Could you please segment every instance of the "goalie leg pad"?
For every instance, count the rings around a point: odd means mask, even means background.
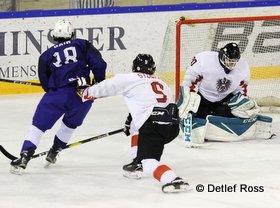
[[[214,141],[239,141],[254,138],[256,126],[256,121],[257,123],[258,118],[257,116],[248,119],[232,118],[216,116],[207,116],[208,123],[206,135],[206,139]]]
[[[207,120],[205,119],[193,117],[192,126],[192,133],[191,142],[193,143],[197,143],[199,144],[204,143],[205,136],[207,127]]]
[[[255,138],[260,139],[267,139],[271,138],[273,134],[272,129],[272,118],[268,116],[258,115],[257,114],[257,119],[255,133]]]
[[[183,120],[183,126],[182,128],[185,142],[190,142],[191,140],[192,123],[192,114],[190,114],[185,118]]]
[[[183,133],[183,137],[185,142],[185,146],[189,148],[200,148],[202,143],[204,143],[205,136],[207,127],[207,120],[205,119],[200,118],[192,117],[192,114],[190,114],[186,117],[188,118],[183,119],[183,129],[182,127]]]

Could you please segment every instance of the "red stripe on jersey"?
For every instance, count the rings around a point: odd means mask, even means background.
[[[197,92],[195,91],[196,85],[204,78],[201,76],[199,76],[195,81],[191,83],[190,90],[190,92]]]
[[[138,135],[133,135],[131,138],[131,147],[138,146]]]
[[[164,165],[159,165],[161,166],[158,166],[155,170],[153,174],[154,178],[158,180],[159,182],[161,177],[166,171],[171,170],[168,166]]]
[[[248,85],[243,82],[245,81],[241,81],[240,84],[241,87],[243,92],[242,94],[245,96],[247,96],[247,87]]]

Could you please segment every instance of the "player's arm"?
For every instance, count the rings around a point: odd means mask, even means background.
[[[182,118],[186,118],[189,112],[191,112],[196,113],[198,109],[200,102],[201,98],[198,94],[194,92],[190,92],[190,91],[189,87],[184,86],[180,86],[180,92],[177,104],[179,111],[179,117]]]
[[[194,57],[193,58],[190,65],[187,69],[185,73],[184,78],[181,85],[190,88],[190,92],[197,92],[198,90],[198,86],[203,77],[203,73],[202,72],[203,68],[200,62],[202,62],[198,59],[200,58]]]
[[[195,56],[192,60],[191,64],[188,68],[185,74],[182,84],[182,86],[180,86],[180,91],[179,98],[177,102],[177,103],[179,110],[179,114],[180,118],[186,118],[189,112],[193,112],[193,113],[197,112],[200,103],[201,97],[200,99],[200,95],[197,94],[197,87],[201,80],[202,80],[201,65],[199,61],[198,61],[196,57]]]
[[[103,58],[100,52],[88,42],[87,43],[87,60],[89,64],[89,68],[92,72],[94,74],[94,78],[95,82],[100,82],[104,80],[106,72],[107,64]]]
[[[45,57],[43,53],[39,58],[38,65],[38,75],[41,85],[45,92],[49,91],[48,90],[48,82],[51,72],[48,66],[48,64],[46,60],[45,61]]]
[[[254,116],[259,113],[260,108],[258,106],[256,102],[248,97],[241,94],[243,93],[239,92],[236,94],[229,100],[228,105],[230,108],[233,115],[240,118],[249,118]]]
[[[247,96],[247,88],[250,78],[250,71],[249,66],[247,63],[243,63],[244,65],[244,71],[245,73],[244,78],[240,83],[236,90],[233,92],[234,96],[229,100],[228,105],[231,109],[231,113],[235,116],[241,118],[249,118],[254,116],[259,113],[260,108],[259,107],[255,101],[251,99]]]
[[[98,98],[113,96],[120,94],[124,92],[125,92],[126,88],[134,82],[131,78],[130,80],[129,74],[125,75],[126,74],[119,74],[109,79],[103,80],[103,81],[92,86],[86,88],[82,90],[81,95],[83,102],[87,101],[88,100],[92,100]],[[79,84],[81,83],[78,78],[78,82],[79,88],[83,85]]]
[[[240,93],[245,96],[247,96],[247,90],[248,84],[250,80],[250,70],[249,66],[247,62],[243,62],[242,65],[243,63],[243,70],[242,68],[244,75],[243,73],[243,78],[240,82],[238,87],[234,90],[233,94],[236,95],[234,94]]]

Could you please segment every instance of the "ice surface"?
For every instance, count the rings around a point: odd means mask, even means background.
[[[61,153],[56,164],[48,168],[44,168],[45,162],[45,157],[37,158],[31,161],[23,174],[21,176],[9,174],[9,160],[0,153],[0,208],[20,208],[24,207],[35,208],[139,208],[169,208],[174,207],[195,208],[207,208],[211,207],[220,208],[261,208],[265,207],[274,208],[280,208],[280,137],[276,137],[271,140],[256,140],[226,143],[218,142],[212,143],[210,147],[203,149],[186,149],[179,138],[166,146],[161,161],[168,165],[180,176],[189,182],[193,190],[187,193],[173,194],[165,194],[161,192],[161,185],[154,179],[145,177],[140,180],[127,179],[122,176],[122,165],[130,162],[130,138],[121,133],[113,136],[107,137],[68,149]],[[22,143],[22,139],[30,125],[35,108],[42,94],[30,94],[28,95],[18,95],[0,96],[0,144],[13,154],[18,156]],[[121,96],[96,100],[83,125],[74,134],[72,142],[108,132],[122,127],[128,111]],[[46,132],[42,139],[37,152],[48,150],[52,143],[53,137],[60,125],[60,121],[50,131]],[[207,192],[209,184],[220,186],[224,185],[231,186],[236,185],[236,192]],[[248,186],[263,186],[264,192],[241,192],[239,189],[242,183]],[[274,132],[280,135],[279,124],[280,119],[275,116]],[[206,191],[201,193],[196,191],[196,187],[199,183],[206,187]]]

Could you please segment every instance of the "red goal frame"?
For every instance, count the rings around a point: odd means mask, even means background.
[[[180,46],[181,38],[181,26],[184,24],[197,24],[210,23],[231,22],[240,22],[251,21],[272,20],[280,20],[280,15],[277,15],[273,16],[263,16],[243,17],[222,18],[197,19],[180,19],[176,24],[176,49],[175,53],[176,60],[175,64],[176,68],[175,77],[175,100],[177,100],[179,95],[180,77],[180,71],[181,51],[181,44]]]

